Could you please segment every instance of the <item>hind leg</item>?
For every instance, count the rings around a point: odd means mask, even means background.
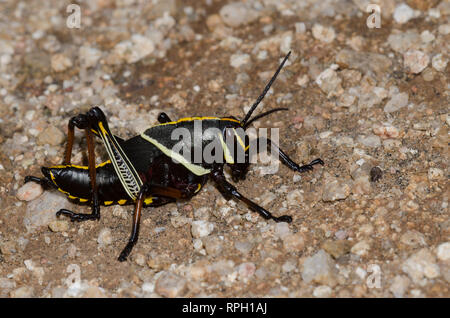
[[[100,206],[98,196],[98,189],[96,179],[95,156],[95,149],[93,137],[94,133],[93,133],[98,125],[99,120],[95,114],[91,109],[88,113],[79,115],[74,117],[69,120],[68,129],[68,140],[65,155],[64,164],[68,165],[70,162],[74,137],[74,127],[85,130],[86,139],[88,148],[88,165],[91,189],[92,197],[91,214],[76,213],[66,209],[59,210],[56,214],[57,216],[64,215],[70,217],[71,221],[82,221],[95,219],[100,220]],[[97,109],[102,113],[101,110]]]

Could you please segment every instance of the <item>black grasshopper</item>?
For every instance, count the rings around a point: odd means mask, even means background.
[[[41,168],[44,178],[26,176],[25,182],[32,181],[37,182],[47,188],[55,188],[64,193],[77,202],[89,204],[92,208],[92,213],[88,214],[76,213],[66,209],[59,210],[56,215],[65,215],[73,221],[98,220],[100,216],[100,205],[123,204],[135,204],[131,235],[128,243],[119,256],[119,261],[125,261],[138,239],[139,227],[142,208],[147,206],[156,207],[181,199],[189,199],[199,192],[209,178],[213,179],[218,189],[226,199],[235,198],[242,201],[251,209],[266,219],[272,219],[277,222],[292,222],[292,217],[285,215],[277,217],[245,197],[224,177],[223,168],[225,164],[230,166],[233,181],[244,180],[249,167],[249,139],[245,131],[253,121],[285,108],[273,109],[250,119],[251,115],[268,91],[289,56],[289,52],[259,97],[242,120],[231,117],[190,117],[173,121],[163,112],[157,117],[160,124],[149,128],[140,135],[124,140],[112,134],[105,116],[100,108],[94,106],[86,113],[70,118],[68,125],[68,138],[63,165]],[[210,141],[219,139],[219,158],[226,160],[208,161],[191,161],[173,151],[171,133],[177,128],[184,128],[192,132],[196,123],[202,123],[202,132],[214,127],[220,134],[207,139],[203,134],[200,140],[193,138],[191,147],[203,149]],[[75,127],[85,130],[88,149],[88,166],[79,166],[70,164]],[[300,166],[294,162],[280,149],[267,138],[267,145],[278,152],[280,161],[294,171],[302,172],[312,170],[313,165],[324,163],[321,159],[315,159],[309,164]],[[106,148],[109,158],[106,162],[95,166],[94,135],[101,138]],[[222,140],[231,137],[235,141],[233,150]],[[238,153],[244,154],[242,158],[237,158]],[[254,144],[259,144],[257,139]]]

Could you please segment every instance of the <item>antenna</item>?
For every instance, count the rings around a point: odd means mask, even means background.
[[[244,127],[248,126],[246,124],[253,112],[265,96],[273,83],[287,60],[291,53],[291,51],[289,51],[289,52],[286,56],[269,82],[264,89],[262,93],[257,99],[248,112],[245,117],[241,122],[241,123]]]
[[[281,111],[286,111],[289,109],[287,108],[275,108],[277,109],[273,109],[258,115],[257,115],[247,122],[244,127],[244,130],[254,121],[266,116],[274,112]]]

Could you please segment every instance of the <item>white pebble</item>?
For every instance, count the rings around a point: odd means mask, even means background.
[[[73,66],[72,60],[68,57],[62,54],[56,54],[51,57],[51,65],[52,69],[56,72],[59,72],[64,71],[69,68]]]
[[[193,221],[191,227],[191,232],[193,237],[195,238],[199,238],[207,236],[212,232],[214,228],[214,224],[213,223],[202,220],[197,220],[199,221]]]
[[[394,21],[400,24],[403,24],[407,22],[411,19],[417,16],[417,13],[410,7],[407,4],[403,3],[401,4],[395,8],[393,15]]]
[[[97,240],[98,244],[103,245],[107,245],[111,244],[113,240],[111,232],[112,231],[108,228],[103,228],[100,232]]]
[[[437,71],[442,72],[446,69],[448,61],[448,59],[441,53],[439,53],[432,58],[432,67],[437,70]]]
[[[439,179],[443,178],[444,174],[443,170],[438,168],[430,168],[428,171],[428,179],[431,181],[439,180]]]
[[[406,106],[408,103],[409,97],[408,93],[404,92],[403,93],[399,93],[392,96],[392,97],[386,104],[384,108],[384,112],[391,113],[391,112],[395,112]]]
[[[329,286],[321,285],[323,286],[319,286],[314,289],[313,294],[316,297],[322,298],[331,296],[332,290]]]
[[[258,12],[250,7],[250,6],[244,3],[237,2],[233,2],[222,7],[219,13],[222,19],[225,24],[231,27],[236,27],[250,23],[258,18]]]
[[[430,59],[428,55],[420,51],[416,50],[409,50],[403,55],[405,68],[406,67],[411,73],[417,74],[421,73],[428,65],[430,61]]]
[[[241,66],[248,65],[251,63],[250,56],[249,54],[233,54],[230,58],[230,65],[234,68],[240,68]]]
[[[421,36],[421,38],[422,42],[427,43],[432,42],[435,38],[435,37],[430,31],[426,30],[422,32],[420,36]]]
[[[366,240],[362,240],[354,245],[351,249],[351,253],[361,256],[363,256],[367,254],[370,249],[370,245]]]
[[[295,23],[295,27],[296,33],[301,34],[306,32],[306,27],[304,23],[302,22],[298,22],[300,23]]]
[[[312,32],[314,38],[326,43],[332,43],[335,38],[335,32],[333,28],[331,27],[325,27],[320,24],[315,23],[317,24],[313,25]]]
[[[41,185],[37,183],[33,182],[28,182],[25,184],[20,188],[18,190],[16,195],[19,200],[24,201],[31,201],[37,198],[43,193],[43,189]]]
[[[449,34],[450,32],[450,24],[443,24],[439,26],[438,31],[440,34],[445,35]]]
[[[450,242],[446,242],[441,244],[437,247],[437,249],[436,253],[438,258],[443,261],[447,261],[450,260]]]
[[[87,68],[91,67],[96,66],[99,60],[102,55],[102,51],[98,50],[98,49],[85,46],[81,46],[79,50],[79,57],[81,66]]]
[[[417,284],[423,285],[426,282],[422,279],[427,278],[432,279],[438,277],[440,274],[439,266],[435,262],[435,257],[428,249],[424,248],[414,254],[405,261],[402,265],[402,270],[410,276],[413,281]]]

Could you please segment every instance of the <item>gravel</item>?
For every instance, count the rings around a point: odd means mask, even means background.
[[[199,221],[193,221],[191,225],[191,232],[193,237],[196,238],[200,238],[208,236],[214,229],[214,225],[213,223],[202,220],[197,220]]]
[[[436,255],[437,254],[438,259],[442,261],[446,261],[450,260],[450,242],[446,242],[441,244],[437,247]]]
[[[409,96],[408,93],[404,92],[393,95],[391,98],[386,104],[384,107],[384,112],[389,113],[395,112],[408,105]]]
[[[450,117],[448,113],[448,43],[450,6],[447,1],[381,1],[381,29],[365,29],[367,1],[355,0],[342,5],[339,1],[178,1],[172,0],[83,2],[80,29],[69,29],[66,24],[66,3],[55,1],[21,4],[0,12],[0,157],[0,297],[447,297],[450,279],[447,156]],[[188,116],[232,116],[242,119],[289,50],[292,55],[254,115],[280,107],[290,108],[252,122],[254,128],[279,128],[279,147],[300,166],[320,157],[326,164],[300,174],[280,165],[276,174],[268,174],[261,163],[252,164],[245,180],[234,183],[239,192],[275,215],[290,215],[294,220],[288,224],[266,220],[237,200],[225,200],[211,181],[192,199],[143,209],[139,239],[127,262],[117,263],[117,257],[129,238],[133,205],[101,206],[101,220],[71,223],[67,217],[54,215],[62,207],[78,213],[91,213],[90,206],[72,204],[66,195],[54,189],[45,190],[34,182],[24,184],[25,175],[42,176],[40,168],[63,163],[68,120],[97,104],[105,111],[111,131],[125,140],[156,124],[158,114],[163,110],[173,120]],[[76,129],[71,164],[87,165],[84,131]],[[103,143],[96,137],[97,164],[108,159]],[[376,285],[378,273],[382,284]]]
[[[350,195],[350,186],[346,183],[342,183],[338,180],[333,180],[329,182],[328,182],[324,189],[322,197],[323,201],[328,202],[336,201],[338,200],[342,200],[346,198]]]
[[[337,271],[335,267],[335,263],[329,254],[328,254],[323,250],[319,250],[316,254],[312,256],[305,259],[303,263],[302,270],[302,279],[307,283],[313,281],[317,283],[327,285],[333,287],[336,283],[336,275]]]
[[[170,272],[162,272],[156,282],[155,287],[155,292],[160,295],[164,297],[168,297],[172,298],[177,297],[181,297],[186,291],[187,287],[187,283],[186,279],[175,274]]]
[[[312,30],[312,34],[314,38],[320,41],[327,43],[331,43],[335,39],[336,35],[334,30],[333,27],[328,27],[317,23],[313,25]]]
[[[427,279],[432,279],[436,278],[440,275],[440,271],[439,267],[436,263],[436,259],[434,255],[427,249],[423,248],[409,257],[402,265],[402,269],[412,280],[416,284],[420,286],[424,286],[428,283]]]
[[[416,16],[420,14],[420,12],[417,12],[411,8],[411,7],[404,3],[402,3],[396,7],[393,14],[393,19],[394,19],[396,23],[403,24],[416,17]]]
[[[246,3],[234,2],[222,7],[219,12],[220,16],[225,24],[231,27],[235,28],[252,22],[258,18],[259,13]]]
[[[422,72],[428,65],[430,61],[430,59],[428,55],[423,52],[416,50],[409,50],[403,55],[404,61],[404,65],[406,69],[415,74],[418,74]]]

